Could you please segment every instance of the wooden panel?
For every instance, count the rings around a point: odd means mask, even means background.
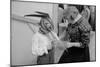
[[[53,4],[53,13],[52,17],[54,24],[54,28],[55,26],[54,30],[57,34],[58,32],[58,25],[57,27],[58,23],[58,4]],[[63,50],[60,50],[55,48],[54,53],[54,59],[55,57],[54,62],[57,63],[58,62],[63,52]]]

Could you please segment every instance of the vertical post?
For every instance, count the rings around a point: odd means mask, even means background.
[[[54,32],[58,33],[58,25],[57,27],[58,23],[58,4],[53,4],[53,9],[52,14],[53,12],[52,16],[52,18],[54,25]],[[56,57],[57,53],[57,52],[55,48],[54,49],[54,63],[58,62],[57,61],[57,55]]]
[[[58,30],[57,26],[58,20],[58,4],[53,4],[53,9],[52,14],[53,12],[52,18],[54,25],[54,32],[56,32],[57,34]]]

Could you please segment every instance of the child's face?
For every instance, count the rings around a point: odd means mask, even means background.
[[[65,17],[66,21],[67,20],[69,21],[67,22],[73,24],[74,21],[77,16],[77,14],[73,12],[71,13],[66,16]]]
[[[41,31],[45,33],[43,34],[45,34],[49,33],[52,29],[52,25],[49,23],[52,22],[46,19],[42,19],[41,24]]]
[[[70,24],[68,23],[73,23],[74,19],[73,21],[70,17],[68,17],[64,19],[66,20],[65,21],[69,22],[67,23]]]
[[[52,27],[49,21],[47,19],[46,21],[45,19],[44,24],[46,27],[47,28],[50,30],[51,30],[51,26]]]

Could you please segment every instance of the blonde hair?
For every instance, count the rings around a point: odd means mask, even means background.
[[[64,10],[63,16],[67,19],[69,19],[71,17],[75,19],[73,14],[75,14],[77,16],[79,12],[77,8],[73,6],[68,6],[68,8]]]

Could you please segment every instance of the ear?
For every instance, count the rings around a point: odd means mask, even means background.
[[[34,11],[37,13],[43,15],[49,16],[48,13],[41,12],[39,11]]]
[[[24,15],[24,17],[41,17],[42,18],[46,16],[42,15],[34,14],[30,14],[28,15]]]

